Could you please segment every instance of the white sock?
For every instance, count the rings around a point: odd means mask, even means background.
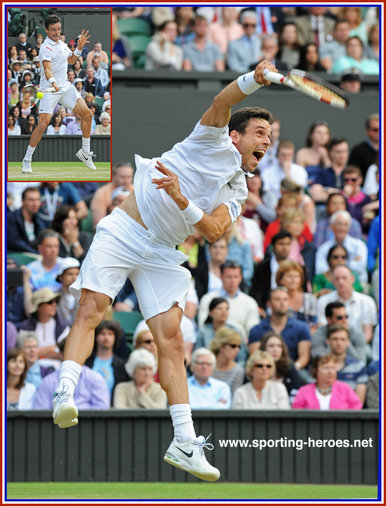
[[[65,360],[62,364],[60,369],[59,378],[59,386],[57,391],[62,391],[66,386],[68,394],[73,395],[74,391],[79,379],[82,369],[81,365],[73,361],[69,360]]]
[[[88,156],[90,153],[90,138],[86,138],[82,137],[82,149],[83,153],[87,154]]]
[[[24,159],[30,161],[32,160],[32,156],[36,148],[37,147],[32,147],[29,145],[26,152]]]
[[[176,438],[179,442],[183,442],[192,440],[196,438],[196,435],[193,424],[190,406],[189,404],[175,404],[170,406],[170,412],[174,429],[174,434]]]

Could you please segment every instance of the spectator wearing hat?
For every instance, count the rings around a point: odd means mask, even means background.
[[[39,340],[39,356],[47,358],[61,359],[61,355],[58,346],[59,343],[66,338],[70,330],[70,328],[62,318],[57,313],[57,305],[60,299],[60,293],[54,292],[49,288],[42,288],[33,292],[31,299],[30,316],[20,324],[20,330],[24,330],[35,331]]]
[[[22,62],[18,59],[16,60],[14,60],[10,65],[10,69],[12,72],[12,77],[17,81],[18,85],[22,78],[22,73],[21,68]]]
[[[97,125],[95,129],[95,135],[111,135],[111,120],[110,116],[107,112],[103,112],[100,116],[100,118],[101,124]]]
[[[76,77],[74,80],[73,84],[81,95],[84,100],[85,98],[87,93],[84,89],[84,82],[82,78]]]
[[[28,85],[33,84],[34,73],[30,70],[24,70],[22,73],[22,77],[19,86],[19,91],[22,91],[23,88]]]
[[[38,85],[40,81],[41,71],[41,64],[38,56],[35,56],[32,62],[33,63],[32,68],[34,75],[33,84],[34,84]]]
[[[110,395],[105,380],[96,372],[92,370],[87,366],[83,366],[78,383],[74,392],[74,400],[79,410],[106,410],[110,408]],[[39,387],[36,396],[34,408],[42,410],[52,410],[52,397],[56,388],[59,376],[59,371],[55,371],[44,378]]]
[[[64,258],[58,273],[57,280],[62,286],[58,293],[61,295],[57,311],[59,316],[70,326],[72,326],[74,322],[79,303],[71,293],[70,294],[69,288],[76,279],[79,273],[80,263],[76,258],[68,257]]]
[[[360,70],[353,67],[353,68],[343,71],[341,75],[340,84],[340,88],[344,91],[350,93],[359,93],[361,90],[361,85],[363,74]]]
[[[134,409],[166,409],[167,405],[167,399],[166,394],[159,384],[155,382],[154,378],[157,368],[156,361],[153,354],[149,351],[145,349],[136,349],[131,354],[125,368],[129,376],[133,378],[132,381],[119,383],[115,389],[113,403],[113,408],[125,409],[129,408]]]

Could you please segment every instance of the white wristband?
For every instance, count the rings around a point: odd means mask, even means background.
[[[199,222],[202,218],[204,214],[205,213],[192,202],[189,201],[189,203],[187,207],[183,210],[181,210],[181,212],[185,219],[190,225],[194,225]]]
[[[249,95],[256,91],[264,85],[259,84],[255,81],[254,76],[254,71],[249,72],[249,73],[239,76],[237,80],[237,83],[240,89],[245,95]]]
[[[49,78],[48,82],[51,84],[53,84],[55,82],[55,78],[54,77],[50,77],[52,78]]]
[[[75,56],[80,57],[82,53],[82,50],[79,50],[77,47],[74,51]]]

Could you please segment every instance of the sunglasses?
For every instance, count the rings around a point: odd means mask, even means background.
[[[248,23],[244,23],[243,26],[244,28],[253,27],[255,28],[256,26],[256,24]]]
[[[340,321],[344,319],[348,319],[348,315],[347,314],[345,315],[337,315],[336,318],[339,322]]]
[[[46,302],[43,303],[51,305],[55,303],[55,304],[57,303],[57,299],[53,299],[53,300]]]
[[[345,255],[332,255],[332,257],[330,258],[335,259],[345,259],[349,258]]]
[[[241,348],[241,346],[237,344],[227,343],[225,343],[233,349],[240,348]]]
[[[140,344],[148,344],[148,345],[155,342],[155,341],[151,339],[146,339],[148,340],[142,340]]]
[[[346,182],[355,182],[359,179],[356,177],[345,177],[344,180]]]
[[[254,367],[257,368],[261,369],[264,368],[268,368],[268,369],[272,368],[272,365],[270,364],[254,364]]]

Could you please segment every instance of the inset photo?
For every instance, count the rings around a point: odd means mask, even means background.
[[[28,8],[8,8],[8,60],[7,141],[8,181],[111,181],[111,8]]]

